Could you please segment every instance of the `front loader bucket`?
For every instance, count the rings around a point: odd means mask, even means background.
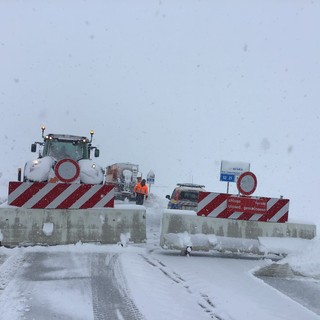
[[[263,251],[259,240],[266,237],[312,239],[316,236],[316,226],[308,224],[266,222],[242,220],[237,220],[205,217],[192,214],[179,213],[175,210],[166,209],[163,215],[160,238],[160,245],[164,248],[185,251],[188,247],[195,251],[203,251],[216,250],[236,252],[265,253],[265,247]]]
[[[84,243],[91,242],[106,244],[115,244],[120,242],[124,238],[134,243],[142,243],[146,241],[146,211],[144,207],[131,208],[125,208],[125,205],[118,208],[78,209],[77,210],[67,209],[31,209],[11,207],[4,207],[0,208],[0,226],[1,244],[9,247],[21,245],[53,245],[74,244],[80,241]]]

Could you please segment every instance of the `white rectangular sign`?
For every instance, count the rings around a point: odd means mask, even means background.
[[[147,175],[147,183],[150,184],[154,184],[155,182],[155,175],[153,171],[151,169]]]
[[[233,162],[222,160],[221,162],[220,177],[220,181],[231,182],[236,182],[239,176],[244,172],[250,171],[250,163],[240,162]]]

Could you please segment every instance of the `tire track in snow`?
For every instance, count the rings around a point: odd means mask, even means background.
[[[26,260],[24,255],[19,249],[18,251],[9,256],[1,256],[0,273],[0,307],[1,311],[0,316],[1,319],[22,319],[23,314],[27,311],[25,301],[23,294],[20,290],[16,290],[19,285],[19,278],[18,276],[21,271]]]
[[[0,265],[0,294],[5,289],[8,284],[14,277],[16,273],[22,266],[26,260],[24,255],[22,252],[18,251],[18,252],[11,255]]]
[[[211,300],[207,294],[198,291],[193,289],[182,276],[175,272],[170,270],[166,266],[163,262],[159,260],[154,258],[150,258],[144,255],[140,256],[149,264],[154,267],[159,269],[167,278],[179,285],[183,286],[188,293],[196,297],[196,300],[198,304],[203,310],[206,313],[213,319],[218,320],[224,320],[216,313],[216,307],[212,300]]]
[[[119,261],[119,254],[98,254],[94,257],[92,257],[91,272],[91,278],[92,294],[94,319],[97,320],[111,319],[118,320],[143,320],[144,318],[130,297]]]

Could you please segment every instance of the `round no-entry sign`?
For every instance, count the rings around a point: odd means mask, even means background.
[[[67,183],[73,182],[74,181],[79,177],[80,173],[80,168],[77,162],[72,159],[64,159],[59,161],[58,162],[54,169],[57,178],[61,181]]]
[[[251,172],[243,172],[239,177],[237,181],[237,187],[239,192],[244,195],[250,195],[256,190],[257,184],[257,179],[255,175]]]

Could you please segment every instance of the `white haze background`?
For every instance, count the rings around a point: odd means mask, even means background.
[[[30,143],[41,140],[40,125],[46,125],[48,133],[87,135],[92,128],[96,131],[94,142],[100,149],[102,156],[96,160],[102,167],[117,162],[137,162],[145,176],[151,168],[157,176],[152,190],[165,202],[164,195],[170,193],[177,182],[192,182],[205,184],[208,191],[226,191],[226,184],[219,181],[220,160],[249,162],[258,179],[258,186],[255,195],[275,197],[283,196],[290,199],[289,219],[320,224],[318,204],[319,158],[320,45],[318,40],[320,27],[320,2],[303,0],[237,1],[193,0],[149,1],[105,0],[80,1],[44,0],[0,0],[0,203],[6,199],[8,182],[17,178],[17,169],[36,156],[30,152]],[[273,289],[248,279],[247,272],[236,272],[239,264],[244,271],[263,261],[240,261],[235,264],[228,259],[224,269],[229,277],[214,271],[221,265],[201,256],[201,265],[195,258],[183,265],[180,257],[160,256],[174,270],[180,270],[195,288],[207,289],[218,302],[219,311],[234,313],[240,319],[279,319],[284,309],[290,319],[301,315],[318,318],[282,295],[274,294]],[[162,318],[161,312],[170,302],[172,287],[163,282],[139,260],[139,255],[122,254],[122,259],[135,300],[148,316]],[[282,260],[306,276],[319,276],[319,236],[302,252]],[[2,298],[4,315],[14,319],[21,301],[11,297],[19,292],[18,279]],[[190,320],[197,312],[192,303],[200,297],[192,295],[186,298],[179,290],[177,306],[186,306],[184,310],[168,308],[169,314],[181,314]],[[65,290],[52,296],[57,306],[72,307],[72,312],[93,310],[84,304],[65,304]],[[237,294],[244,284],[253,294],[249,297]],[[146,292],[150,283],[155,285],[147,300],[141,292]],[[158,217],[159,209],[148,208],[149,217]],[[50,285],[38,294],[52,293]],[[1,248],[1,254],[9,254],[9,249]],[[79,274],[87,272],[80,265]],[[50,280],[53,289],[58,284]],[[230,192],[237,192],[233,184]],[[214,282],[216,292],[210,290]],[[88,250],[99,250],[97,246]]]
[[[8,181],[17,179],[17,168],[36,156],[30,152],[30,143],[41,140],[40,125],[46,125],[48,133],[64,133],[88,135],[91,129],[95,129],[94,143],[101,149],[100,165],[106,166],[115,162],[131,162],[139,164],[145,177],[151,168],[157,177],[154,189],[161,186],[164,195],[170,193],[177,182],[192,182],[205,184],[208,191],[226,191],[226,184],[218,180],[221,160],[249,162],[258,179],[258,187],[254,195],[276,197],[283,196],[290,199],[290,218],[320,224],[318,204],[319,156],[320,47],[318,41],[318,32],[320,28],[320,3],[316,1],[201,1],[190,0],[158,1],[74,1],[0,0],[0,141],[2,149],[0,161],[0,194],[2,199],[6,198]],[[229,191],[237,192],[234,183]]]

